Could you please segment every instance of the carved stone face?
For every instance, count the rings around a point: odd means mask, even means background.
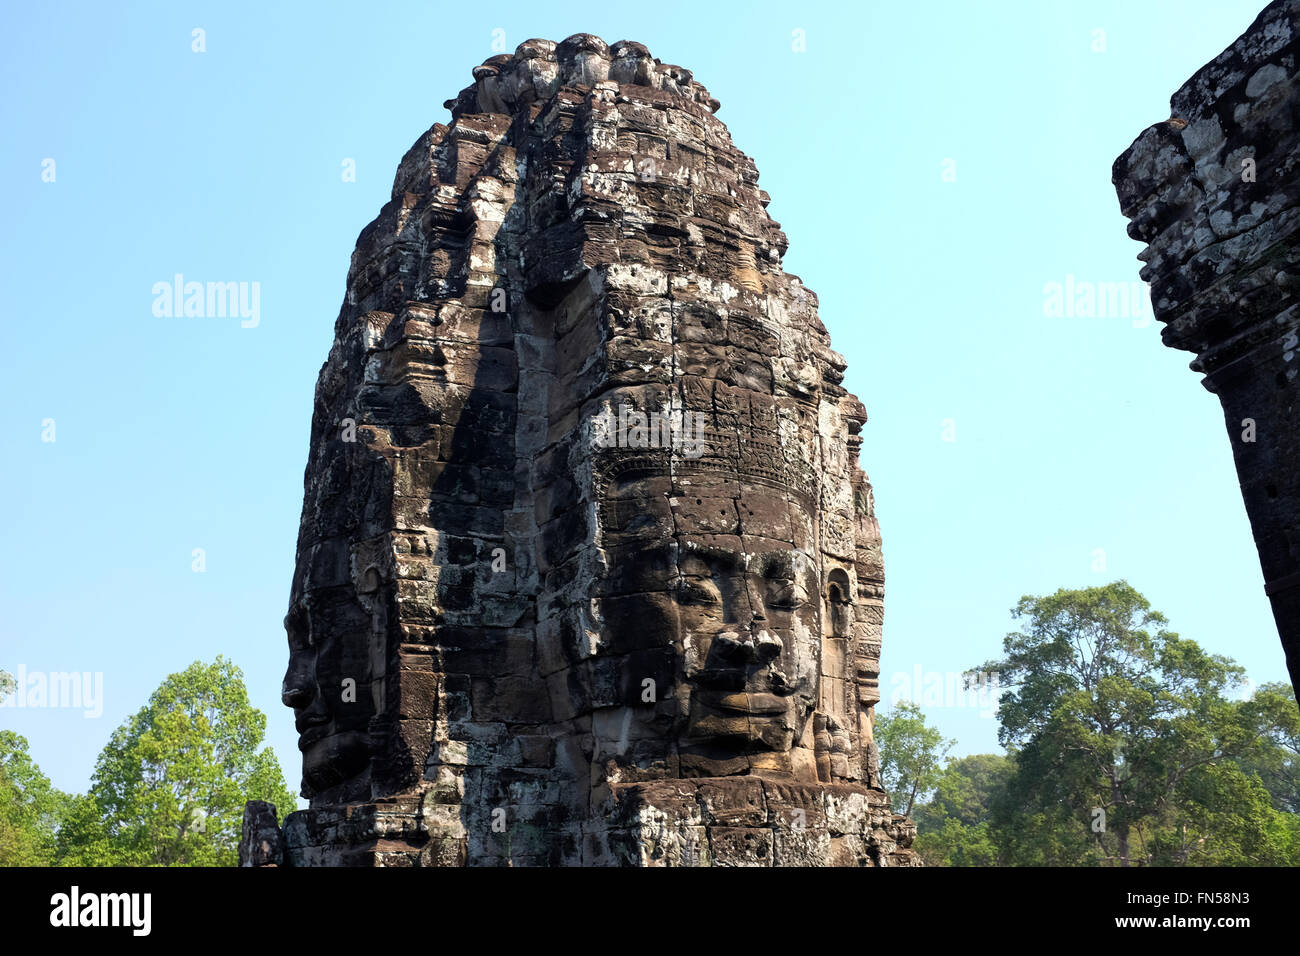
[[[677,635],[683,656],[682,675],[690,690],[686,738],[693,743],[785,752],[791,748],[797,732],[816,699],[819,655],[816,569],[804,553],[791,550],[748,551],[710,546],[686,539],[668,592],[677,611]]]
[[[589,87],[609,79],[609,48],[600,38],[587,34],[576,34],[559,43],[556,49],[556,58],[559,64],[562,83],[567,86]]]
[[[513,99],[520,104],[528,104],[545,98],[553,93],[558,83],[559,68],[555,56],[555,43],[546,40],[532,39],[520,44],[516,51],[514,68],[510,75]]]
[[[605,547],[611,570],[601,605],[604,649],[611,654],[627,654],[626,667],[667,678],[676,707],[669,733],[680,753],[696,754],[721,766],[744,755],[788,753],[803,734],[805,723],[818,702],[822,639],[821,581],[817,565],[805,543],[811,536],[812,514],[795,494],[761,484],[747,483],[738,501],[739,483],[722,473],[677,482],[663,475],[612,483],[603,506]],[[639,685],[640,671],[630,683]]]
[[[621,84],[651,85],[654,71],[654,61],[646,47],[642,44],[631,41],[618,41],[610,47],[611,55],[610,79]]]
[[[303,761],[303,794],[308,797],[346,800],[369,795],[365,776],[372,753],[368,726],[375,712],[369,681],[369,642],[331,628],[316,628],[326,636],[314,641],[304,613],[291,613],[286,623],[291,656],[282,686],[282,702],[293,709]]]

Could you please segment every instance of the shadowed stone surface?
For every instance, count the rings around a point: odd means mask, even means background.
[[[283,697],[296,715],[309,809],[289,815],[279,846],[266,830],[267,808],[250,804],[241,859],[247,865],[705,865],[915,865],[912,824],[889,810],[872,739],[883,612],[883,565],[870,485],[857,463],[866,410],[841,385],[846,361],[831,349],[814,294],[780,267],[787,237],[767,214],[757,171],[713,114],[719,105],[686,69],[658,62],[639,44],[578,35],[558,44],[534,39],[473,69],[474,83],[449,103],[452,125],[434,124],[402,158],[390,201],[358,239],[332,349],[318,382],[288,628],[290,656]]]
[[[1293,684],[1300,690],[1300,431],[1297,418],[1297,372],[1300,368],[1300,243],[1300,87],[1297,83],[1297,57],[1300,53],[1300,1],[1270,4],[1238,40],[1190,79],[1171,99],[1171,119],[1148,128],[1114,164],[1113,177],[1130,237],[1147,243],[1141,277],[1150,283],[1155,314],[1164,324],[1164,344],[1197,353],[1191,368],[1204,374],[1204,386],[1220,397],[1245,502]]]

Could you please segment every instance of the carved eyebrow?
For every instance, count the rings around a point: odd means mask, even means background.
[[[751,564],[765,576],[771,576],[778,573],[791,577],[795,576],[799,570],[798,564],[801,558],[806,561],[809,568],[815,568],[815,565],[807,555],[800,551],[779,550],[758,553],[751,556]]]
[[[731,568],[747,566],[758,573],[770,576],[775,573],[781,573],[792,577],[799,572],[798,563],[807,562],[808,569],[815,570],[817,566],[808,555],[802,551],[782,550],[748,553],[720,546],[688,541],[681,544],[681,558],[693,556]]]
[[[740,567],[744,561],[744,555],[736,550],[713,545],[700,544],[695,542],[683,542],[682,557],[693,556],[732,567]]]
[[[285,616],[284,623],[290,649],[311,649],[314,645],[312,638],[309,618],[304,608],[294,608]]]
[[[671,541],[661,541],[659,542],[649,543],[642,545],[623,546],[620,550],[626,550],[638,554],[657,557],[662,555],[671,556],[674,549]]]

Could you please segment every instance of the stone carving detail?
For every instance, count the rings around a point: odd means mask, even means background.
[[[449,102],[451,125],[434,124],[402,158],[389,202],[358,239],[332,348],[317,387],[296,568],[286,625],[291,650],[283,697],[296,716],[309,809],[289,815],[279,846],[264,833],[269,807],[249,805],[246,865],[915,865],[912,824],[889,809],[872,740],[883,614],[883,567],[871,488],[857,461],[866,410],[842,385],[845,366],[817,316],[817,297],[780,266],[787,238],[769,215],[753,162],[733,145],[714,100],[688,70],[656,61],[642,44],[577,35],[560,43],[534,39],[473,69],[474,83]]]
[[[1300,690],[1300,426],[1296,379],[1300,364],[1300,88],[1296,76],[1300,53],[1300,1],[1280,0],[1269,5],[1237,41],[1193,76],[1171,99],[1171,118],[1146,129],[1114,164],[1113,178],[1130,237],[1146,242],[1141,277],[1150,283],[1155,316],[1164,324],[1164,344],[1197,353],[1190,367],[1204,374],[1204,386],[1220,398],[1246,505],[1293,684]]]

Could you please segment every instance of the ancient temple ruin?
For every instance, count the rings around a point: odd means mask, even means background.
[[[1300,426],[1296,379],[1300,366],[1300,90],[1296,78],[1300,53],[1300,0],[1278,0],[1267,7],[1237,41],[1193,76],[1171,99],[1171,118],[1148,128],[1114,164],[1113,177],[1130,237],[1146,242],[1141,277],[1150,283],[1155,315],[1164,324],[1164,344],[1197,353],[1190,367],[1204,375],[1203,384],[1220,399],[1247,510],[1293,684],[1300,690]]]
[[[249,804],[240,855],[244,865],[915,865],[912,823],[890,811],[871,734],[881,651],[883,567],[871,487],[857,462],[866,410],[842,385],[845,366],[817,315],[817,296],[781,268],[787,244],[751,160],[734,146],[713,99],[688,70],[655,60],[643,45],[580,34],[560,43],[534,39],[473,69],[474,82],[447,104],[453,121],[429,128],[401,160],[389,202],[358,239],[329,357],[319,375],[290,608],[284,702],[295,711],[309,809],[292,814],[281,832],[268,804]]]

